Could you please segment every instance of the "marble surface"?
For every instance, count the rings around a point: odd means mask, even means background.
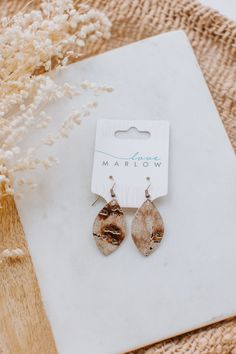
[[[235,156],[189,43],[184,33],[179,31],[151,38],[72,65],[58,80],[76,83],[84,78],[113,85],[116,90],[101,97],[99,105],[93,116],[84,120],[78,132],[74,132],[67,143],[57,147],[55,152],[62,164],[45,174],[37,174],[40,186],[36,193],[30,193],[17,204],[24,227],[47,311],[60,354],[115,354],[175,335],[231,315],[236,314],[236,286],[235,282],[236,262],[235,252],[236,244],[235,204],[236,200],[236,179]],[[142,257],[134,245],[130,233],[133,211],[127,211],[128,235],[118,250],[106,258],[97,250],[92,234],[93,221],[104,203],[101,201],[91,208],[94,198],[90,190],[96,119],[102,118],[143,119],[165,119],[171,123],[170,151],[169,194],[156,203],[165,223],[166,231],[160,248],[148,258]],[[49,109],[60,118],[68,113],[72,107],[81,104],[77,97],[68,104],[62,101]]]

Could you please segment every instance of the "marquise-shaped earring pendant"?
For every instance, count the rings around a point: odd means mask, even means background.
[[[131,231],[133,240],[136,246],[139,250],[144,256],[148,256],[156,250],[159,246],[164,234],[164,226],[162,218],[156,207],[152,201],[148,198],[137,211],[132,222],[132,226]]]
[[[125,220],[123,211],[120,206],[117,200],[114,198],[108,203],[107,203],[99,213],[96,218],[93,225],[93,235],[95,239],[98,248],[104,255],[108,255],[115,251],[120,245],[125,238],[126,228]]]

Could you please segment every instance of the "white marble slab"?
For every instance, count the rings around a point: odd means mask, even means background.
[[[67,143],[58,147],[56,153],[62,164],[45,174],[37,174],[41,185],[36,193],[30,193],[17,204],[30,248],[42,292],[43,298],[60,354],[114,354],[157,341],[236,313],[236,285],[235,281],[236,265],[235,251],[236,247],[236,179],[235,156],[189,43],[184,33],[179,31],[166,34],[127,46],[70,66],[59,79],[75,83],[84,78],[109,84],[115,88],[114,92],[103,96],[95,113],[84,121],[78,132],[74,132]],[[166,234],[160,249],[148,258],[142,257],[135,248],[129,234],[118,251],[106,258],[99,253],[92,237],[92,223],[103,203],[99,202],[93,207],[89,206],[94,199],[90,192],[93,152],[96,120],[101,118],[124,119],[165,119],[171,122],[170,154],[169,195],[156,202],[166,224]],[[72,105],[79,105],[79,99],[75,99],[69,104],[61,102],[50,108],[59,118],[68,113]],[[126,217],[130,226],[132,212]]]

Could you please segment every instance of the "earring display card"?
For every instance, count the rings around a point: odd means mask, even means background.
[[[58,81],[76,84],[83,80],[113,85],[114,91],[99,97],[99,104],[92,116],[84,119],[77,132],[72,133],[66,144],[53,146],[51,153],[60,158],[60,164],[46,173],[36,174],[34,179],[39,185],[37,192],[27,193],[17,204],[27,237],[45,305],[60,354],[76,354],[80,353],[103,354],[121,353],[216,321],[236,314],[236,285],[235,281],[236,265],[236,217],[235,213],[236,197],[236,177],[235,156],[206,84],[187,38],[183,32],[177,31],[150,38],[71,65],[68,69],[58,74]],[[100,200],[91,208],[95,197],[91,190],[91,183],[96,130],[96,121],[102,119],[143,121],[158,120],[170,122],[171,132],[169,162],[169,179],[168,194],[157,199],[156,205],[165,223],[165,234],[159,249],[147,258],[138,252],[131,238],[130,229],[135,210],[124,210],[128,228],[126,237],[116,252],[106,257],[99,252],[93,239],[92,228],[95,217],[105,204],[104,200]],[[79,108],[84,103],[81,96],[69,101],[60,101],[48,108],[48,113],[59,119],[70,114],[72,108]]]
[[[112,176],[115,182],[115,193],[119,202],[122,207],[130,207],[137,208],[142,204],[145,197],[144,191],[147,187],[147,176],[150,180],[150,186],[149,190],[152,200],[167,194],[168,184],[168,163],[169,141],[169,121],[161,120],[116,120],[99,120],[97,123],[95,148],[92,179],[92,192],[101,196],[108,202],[111,198],[110,194],[111,182],[108,176]]]

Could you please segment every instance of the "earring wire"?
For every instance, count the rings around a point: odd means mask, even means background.
[[[91,205],[92,206],[94,206],[96,202],[100,199],[100,196],[97,196],[97,198],[95,200]]]
[[[151,182],[145,190],[145,196],[148,200],[150,198],[149,189],[151,185]],[[150,177],[146,177],[146,180],[149,181],[150,181]]]
[[[115,181],[110,189],[110,193],[112,198],[115,198],[116,196],[115,191],[114,193]],[[96,202],[100,199],[100,196],[97,196],[97,198],[95,200],[91,205],[92,206],[94,206]],[[109,176],[109,180],[110,179],[114,181],[114,180],[113,176]]]
[[[116,197],[116,195],[114,191],[115,184],[114,179],[112,175],[110,175],[109,178],[110,179],[114,182],[113,185],[110,190],[111,197],[114,198]]]
[[[115,195],[114,189],[115,183],[114,183],[110,190],[111,197],[114,198],[116,197],[116,193]]]

